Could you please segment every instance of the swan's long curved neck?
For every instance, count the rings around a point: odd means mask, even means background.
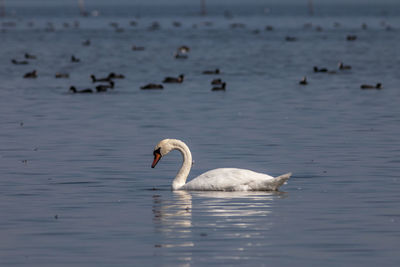
[[[185,184],[191,168],[192,164],[192,156],[190,151],[186,144],[181,141],[174,139],[176,140],[171,140],[172,150],[177,150],[181,152],[183,159],[183,163],[172,184],[172,189],[175,190],[179,189]]]

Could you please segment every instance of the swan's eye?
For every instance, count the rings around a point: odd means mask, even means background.
[[[157,148],[159,149],[154,150],[153,155],[155,156],[157,154],[161,155],[160,149],[162,148]]]

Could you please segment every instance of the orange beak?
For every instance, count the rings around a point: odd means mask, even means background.
[[[161,159],[161,155],[158,153],[154,153],[154,158],[153,162],[151,166],[153,169],[157,164],[160,159]]]

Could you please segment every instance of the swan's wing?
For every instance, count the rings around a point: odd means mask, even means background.
[[[283,178],[277,179],[271,176],[243,169],[229,168],[221,168],[209,171],[195,178],[183,186],[181,189],[188,190],[220,191],[252,191],[275,190],[287,180],[290,176]]]

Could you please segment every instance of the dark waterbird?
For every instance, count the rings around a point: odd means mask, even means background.
[[[29,72],[24,75],[23,78],[37,78],[37,71],[35,70],[31,71],[33,72]]]
[[[266,31],[273,31],[274,29],[274,27],[270,25],[267,25],[265,28]]]
[[[93,93],[93,90],[89,88],[80,90],[77,90],[76,87],[72,86],[71,85],[70,90],[72,93]]]
[[[160,23],[158,21],[154,21],[148,28],[149,31],[153,31],[158,30],[161,28]]]
[[[201,73],[208,75],[216,74],[220,74],[220,70],[218,68],[214,70],[206,70]]]
[[[215,91],[225,91],[226,89],[226,84],[227,83],[223,82],[220,87],[214,87],[210,90]]]
[[[302,85],[307,85],[308,84],[306,76],[305,75],[302,79],[302,80],[299,81],[299,84]]]
[[[179,75],[176,79],[176,77],[166,77],[163,81],[163,83],[182,83],[184,79],[184,74]]]
[[[95,78],[97,77],[93,74],[91,75],[90,76],[92,80],[92,83],[101,82],[109,82],[113,79],[109,77],[111,76],[110,75],[104,78]]]
[[[111,79],[123,79],[126,77],[122,74],[115,74],[114,72],[110,72],[112,73],[109,73],[108,78]]]
[[[230,26],[232,29],[240,28],[244,28],[247,26],[243,23],[231,23]]]
[[[319,68],[316,66],[313,67],[314,72],[319,73],[317,72],[321,73],[336,74],[337,72],[333,70],[329,70],[326,68]]]
[[[182,26],[181,22],[177,21],[175,21],[171,24],[175,27],[181,27]]]
[[[103,78],[95,78],[97,77],[93,74],[89,76],[91,77],[93,83],[100,82],[111,82],[113,78],[114,79],[123,79],[126,77],[122,74],[117,74],[113,72],[111,72],[107,77]]]
[[[114,28],[115,28],[115,29],[119,27],[119,23],[115,22],[110,22],[109,25]]]
[[[337,28],[342,26],[341,25],[339,22],[334,22],[333,25],[333,27]]]
[[[163,89],[163,85],[159,84],[150,83],[146,85],[141,87],[140,88],[144,90],[155,89]]]
[[[218,78],[219,79],[213,79],[211,82],[212,85],[218,85],[222,84],[222,80]]]
[[[318,25],[319,26],[315,26],[317,27],[315,28],[317,32],[322,32],[323,30],[323,28],[322,27]]]
[[[25,65],[29,64],[29,62],[25,60],[17,61],[19,60],[13,59],[12,58],[11,62],[16,65]]]
[[[352,67],[349,65],[344,65],[344,63],[343,62],[339,62],[338,67],[340,70],[350,70]]]
[[[132,48],[133,51],[141,51],[145,50],[145,47],[141,46],[139,46],[133,45]]]
[[[27,53],[25,53],[24,56],[26,59],[35,59],[38,58],[34,55]]]
[[[285,39],[287,42],[293,42],[297,41],[297,38],[295,37],[290,36],[286,36]]]
[[[346,38],[347,41],[355,41],[357,38],[357,36],[355,35],[347,35]]]
[[[368,25],[365,23],[362,23],[361,27],[364,31],[365,30],[368,28]]]
[[[99,92],[105,92],[109,89],[113,89],[114,87],[114,82],[112,81],[110,81],[109,84],[103,84],[96,86],[96,91]]]
[[[91,42],[89,38],[88,40],[86,40],[83,42],[82,43],[83,46],[90,46]]]
[[[80,59],[75,57],[73,54],[71,57],[71,62],[77,63],[80,62]]]
[[[380,83],[375,84],[377,85],[373,85],[363,84],[359,87],[362,89],[375,89],[379,90],[382,89],[382,84]]]
[[[324,73],[328,72],[328,69],[326,68],[319,68],[316,66],[313,67],[314,72],[317,72],[315,73],[320,72],[324,72]]]

